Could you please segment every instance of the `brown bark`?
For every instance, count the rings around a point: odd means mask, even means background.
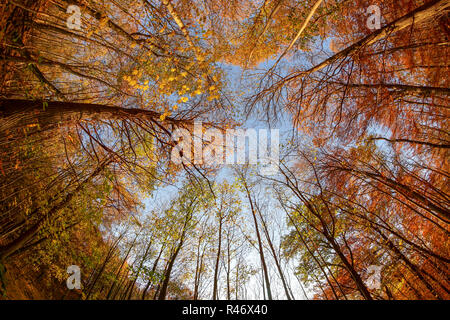
[[[165,300],[168,286],[170,279],[172,269],[176,259],[184,243],[189,221],[192,217],[192,212],[191,212],[187,214],[183,227],[179,242],[175,250],[175,251],[170,258],[167,268],[164,275],[164,279],[159,293],[158,300]]]
[[[219,220],[218,241],[218,246],[216,260],[214,271],[213,289],[212,300],[217,300],[218,275],[219,265],[221,252],[222,238],[222,229],[223,219],[222,214],[223,213],[219,212]]]
[[[268,274],[267,266],[265,260],[262,243],[260,234],[257,220],[254,206],[252,198],[246,182],[244,178],[242,177],[244,182],[244,186],[250,205],[252,215],[254,223],[255,230],[258,242],[259,253],[265,281],[266,283],[267,295],[269,300],[272,300],[272,295],[270,286],[270,282]]]

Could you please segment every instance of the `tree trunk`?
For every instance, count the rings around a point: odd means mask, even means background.
[[[157,258],[155,259],[151,272],[151,277],[148,281],[143,291],[142,296],[142,300],[145,300],[145,297],[148,289],[153,282],[154,273],[155,273],[158,263],[163,252],[165,247],[164,243],[161,247],[160,251]]]
[[[121,263],[117,272],[116,271],[115,279],[108,292],[107,295],[106,299],[108,300],[111,296],[117,280],[120,280],[120,274],[125,263],[131,251],[134,246],[136,241],[139,234],[136,234],[136,235],[126,254]]]
[[[159,121],[161,114],[153,111],[135,108],[125,108],[105,105],[81,103],[50,101],[39,101],[8,99],[0,99],[0,130],[5,132],[29,124],[34,123],[38,124],[44,130],[61,122],[78,121],[84,119],[101,119],[116,120],[133,118],[136,119],[144,119],[152,121]],[[164,122],[175,124],[181,121],[166,117]]]
[[[219,213],[219,217],[218,246],[215,267],[214,272],[213,287],[213,291],[212,300],[217,300],[217,294],[218,274],[219,266],[221,250],[222,236],[222,229],[223,219],[221,215],[221,213]]]
[[[159,295],[158,300],[165,300],[168,286],[170,279],[171,272],[175,261],[183,245],[188,223],[191,217],[192,213],[188,213],[190,214],[187,214],[185,222],[183,226],[183,230],[180,239],[179,243],[174,253],[170,258],[170,260],[166,271],[164,275],[164,279],[161,287]]]
[[[268,298],[270,300],[272,300],[272,296],[269,277],[264,255],[262,243],[260,235],[257,221],[254,207],[252,198],[251,197],[247,184],[243,178],[244,182],[244,185],[246,192],[250,205],[256,233],[258,242],[259,249],[259,253],[260,257],[265,280],[266,282],[266,286]]]
[[[267,226],[258,206],[256,206],[257,211],[260,217],[262,224],[264,233],[273,257],[282,282],[285,293],[286,296],[288,300],[291,300],[291,298],[288,290],[286,281],[277,256],[272,241],[271,241]]]

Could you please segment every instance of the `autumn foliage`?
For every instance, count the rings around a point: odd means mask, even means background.
[[[126,0],[122,1],[66,0],[39,1],[7,0],[0,3],[0,291],[4,299],[102,299],[117,300],[144,299],[287,299],[446,300],[450,298],[449,265],[450,261],[449,130],[449,0],[302,0],[231,0]],[[175,164],[171,158],[177,128],[194,134],[194,123],[223,132],[229,128],[247,128],[253,121],[284,129],[277,175],[261,176],[255,166],[241,165],[232,168],[204,163]],[[67,266],[78,265],[82,271],[81,289],[67,290]],[[74,17],[69,5],[80,9],[79,28],[69,28],[68,20]],[[372,29],[368,23],[379,11],[379,27]]]

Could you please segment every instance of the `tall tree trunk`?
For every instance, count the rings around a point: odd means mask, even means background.
[[[359,274],[355,269],[353,265],[349,262],[347,258],[343,253],[340,247],[337,243],[334,238],[330,237],[329,238],[328,240],[335,251],[338,255],[341,261],[344,263],[345,267],[350,274],[360,292],[366,300],[373,300],[373,299],[367,287],[363,281]]]
[[[393,251],[395,255],[401,259],[408,267],[412,272],[425,286],[432,294],[435,297],[439,300],[443,300],[443,299],[439,293],[433,287],[427,280],[421,272],[419,268],[408,259],[392,242],[381,230],[377,229],[376,230],[381,236],[383,238],[389,249]]]
[[[158,300],[165,300],[168,286],[170,279],[171,272],[175,261],[184,243],[186,231],[187,231],[188,224],[192,216],[192,212],[191,212],[187,214],[180,239],[179,243],[175,251],[171,257],[166,271],[164,275],[164,279],[161,288],[158,298]]]
[[[112,244],[108,251],[103,263],[102,264],[99,271],[97,273],[86,295],[86,300],[88,300],[95,286],[95,285],[100,278],[104,271],[108,263],[114,255],[115,249],[116,251],[117,246],[125,234],[126,233],[122,233]]]
[[[145,251],[140,263],[136,274],[134,277],[132,286],[128,299],[129,301],[131,298],[133,289],[136,282],[140,274],[140,272],[147,257],[152,244],[152,239],[151,239],[148,244]]]
[[[155,273],[158,263],[163,252],[165,248],[165,244],[163,244],[160,249],[160,251],[157,257],[154,262],[151,272],[151,276],[146,285],[143,291],[142,296],[142,300],[145,300],[145,297],[148,289],[153,282],[154,273]]]
[[[259,209],[259,206],[255,205],[257,213],[258,212],[260,219],[262,223],[264,233],[273,257],[282,282],[285,293],[286,296],[288,300],[291,300],[286,281],[278,259],[278,257],[275,250],[269,234],[267,226],[263,217]]]
[[[305,247],[309,254],[313,259],[314,260],[324,276],[335,298],[335,299],[339,300],[339,297],[326,271],[323,267],[321,263],[310,248],[303,236],[297,225],[285,207],[283,205],[283,208],[287,215],[290,221],[293,225],[300,240]]]
[[[125,256],[122,260],[121,264],[115,275],[115,278],[107,294],[106,300],[107,298],[107,300],[111,297],[113,290],[114,289],[116,285],[116,281],[119,280],[121,271],[127,260],[131,251],[134,246],[139,234],[140,233],[137,233],[133,240],[132,244],[129,247]]]
[[[244,182],[244,186],[249,201],[255,229],[258,242],[259,252],[260,257],[265,280],[266,284],[267,294],[269,300],[272,300],[272,295],[270,286],[270,282],[268,274],[267,266],[265,260],[262,243],[257,220],[252,198],[248,188],[247,183],[243,177],[242,177]]]
[[[231,300],[231,294],[230,281],[231,263],[231,258],[230,241],[228,231],[227,234],[227,261],[226,265],[227,265],[226,271],[226,275],[227,293],[227,300]]]
[[[159,121],[161,114],[153,111],[135,108],[125,108],[105,105],[81,103],[50,101],[40,101],[9,99],[0,99],[0,130],[5,131],[11,130],[27,124],[38,123],[42,130],[51,127],[60,122],[78,121],[84,119],[102,119],[115,120],[131,118],[138,119],[143,119],[153,121]],[[166,116],[165,122],[175,124],[182,122]]]
[[[194,279],[194,289],[193,300],[198,300],[200,283],[202,273],[203,265],[203,260],[206,249],[205,245],[200,255],[202,236],[200,236],[199,239],[197,247],[196,267]]]
[[[221,252],[222,234],[222,230],[223,218],[219,212],[219,220],[218,241],[218,247],[215,265],[214,272],[213,285],[213,289],[212,300],[217,300],[217,295],[218,275],[219,265]]]

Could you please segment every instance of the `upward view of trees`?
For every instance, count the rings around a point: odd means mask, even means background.
[[[262,1],[240,0],[1,0],[0,5],[0,291],[2,299],[164,300],[169,299],[215,300],[268,299],[404,300],[415,299],[446,300],[450,298],[449,112],[450,0],[268,0]],[[280,129],[280,156],[277,174],[263,175],[255,164],[225,165],[194,161],[178,163],[172,160],[180,129],[195,136],[197,123],[222,134],[231,129],[266,126]],[[70,290],[66,287],[67,268],[73,264],[81,269],[81,288]],[[218,140],[203,138],[199,145],[207,146]]]

